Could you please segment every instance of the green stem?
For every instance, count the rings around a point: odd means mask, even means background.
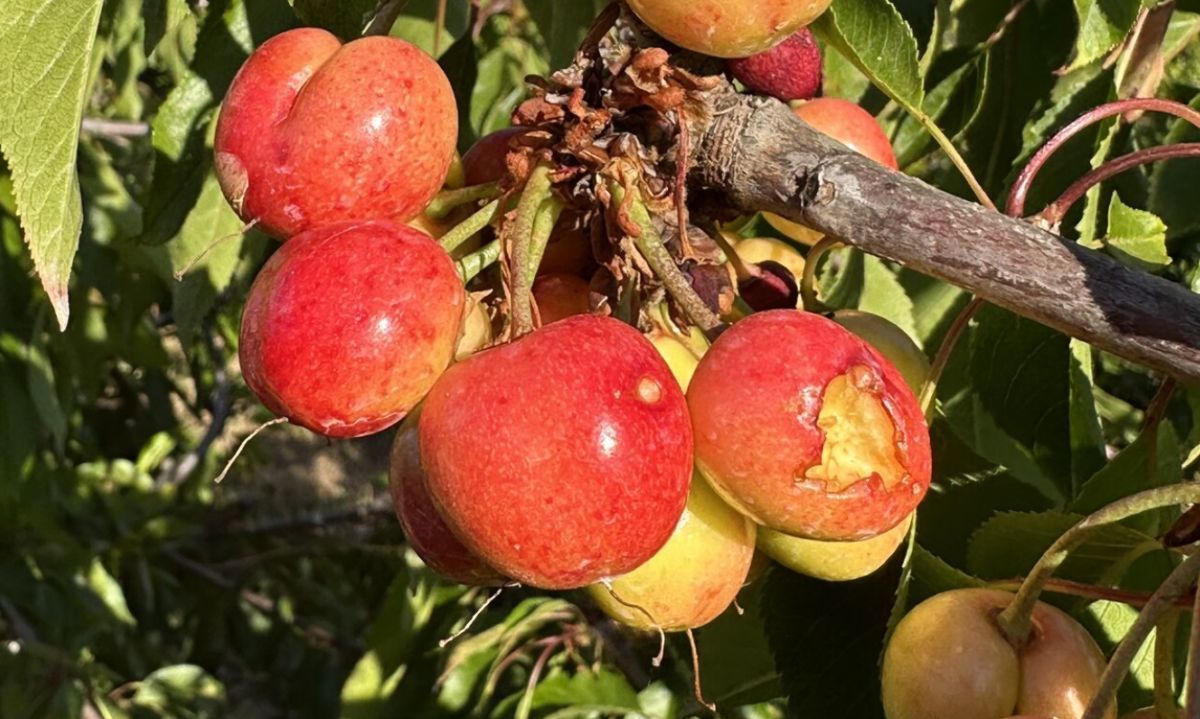
[[[431,219],[437,220],[443,218],[453,210],[463,205],[481,200],[490,200],[500,196],[500,190],[497,182],[483,184],[441,191],[429,204],[424,210],[424,214]]]
[[[800,290],[803,308],[809,312],[817,312],[829,309],[818,299],[818,287],[817,276],[818,264],[826,253],[843,245],[842,241],[837,237],[826,236],[810,249],[805,258],[804,269],[801,281]]]
[[[1189,557],[1172,571],[1168,577],[1153,594],[1113,653],[1100,679],[1100,684],[1085,712],[1082,719],[1102,719],[1114,700],[1118,688],[1125,678],[1134,658],[1162,614],[1170,608],[1176,598],[1186,592],[1200,573],[1200,553]]]
[[[501,245],[499,240],[494,240],[482,248],[465,256],[456,262],[457,271],[464,284],[468,282],[488,267],[496,263],[500,256]]]
[[[481,231],[491,223],[500,207],[500,200],[494,200],[443,235],[439,242],[443,249],[450,253],[458,248],[476,234]]]
[[[928,115],[918,109],[913,114],[946,154],[948,158],[963,177],[981,204],[989,209],[996,210],[997,208],[975,177],[969,166],[950,140]]]
[[[1095,529],[1157,508],[1200,502],[1200,483],[1183,483],[1146,490],[1111,503],[1081,520],[1058,538],[1037,562],[1018,590],[1012,603],[997,616],[997,623],[1014,647],[1023,644],[1030,630],[1033,610],[1039,595],[1046,583],[1072,550],[1081,545]],[[1154,602],[1153,595],[1147,607]]]
[[[551,197],[551,186],[550,167],[544,164],[536,167],[531,173],[522,192],[517,207],[517,213],[510,227],[506,227],[506,235],[510,238],[512,278],[512,293],[511,300],[514,338],[519,337],[533,330],[534,326],[532,287],[533,275],[527,271],[532,264],[535,273],[542,254],[535,252],[534,231],[538,216],[545,201]]]
[[[684,275],[667,249],[654,226],[648,209],[636,194],[629,206],[629,217],[638,227],[641,236],[634,238],[635,245],[655,275],[663,284],[674,301],[680,306],[691,321],[705,331],[713,330],[721,324],[720,319],[694,290],[689,279]],[[623,203],[626,189],[613,179],[608,186],[614,203]]]
[[[1177,719],[1179,715],[1174,683],[1175,651],[1176,637],[1180,616],[1179,610],[1165,612],[1158,622],[1155,629],[1153,691],[1154,704],[1158,719]]]

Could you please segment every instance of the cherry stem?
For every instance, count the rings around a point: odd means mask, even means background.
[[[173,273],[173,277],[177,282],[180,281],[213,250],[218,246],[230,239],[244,235],[258,223],[259,219],[254,219],[244,225],[238,231],[224,235],[212,241],[202,250],[196,255],[186,262],[184,266]]]
[[[1114,602],[1128,605],[1139,609],[1145,606],[1150,597],[1150,593],[1125,590],[1088,584],[1067,580],[1051,578],[1047,580],[1043,588],[1043,592]],[[1022,576],[1013,579],[988,583],[988,587],[1012,592],[1018,590],[1024,580]],[[1188,596],[1176,601],[1176,608],[1190,608],[1192,604],[1192,597]]]
[[[214,479],[214,483],[218,484],[222,482],[232,468],[247,446],[258,434],[268,428],[280,424],[290,421],[285,417],[278,417],[262,424],[257,427],[247,436],[243,439],[218,476]]]
[[[817,312],[828,308],[818,299],[819,287],[817,277],[818,264],[825,254],[834,249],[841,247],[844,243],[837,237],[827,236],[818,241],[806,255],[800,289],[802,304],[805,310],[811,312]]]
[[[456,262],[456,269],[464,284],[470,281],[485,269],[496,263],[499,259],[501,252],[501,244],[499,240],[494,240],[482,248],[465,256]]]
[[[1175,691],[1174,672],[1176,636],[1181,612],[1175,610],[1166,612],[1158,621],[1155,628],[1153,691],[1155,709],[1158,719],[1177,719],[1179,714]]]
[[[464,625],[449,636],[438,641],[439,648],[444,648],[449,644],[467,632],[471,627],[483,614],[487,609],[503,592],[506,589],[521,586],[517,583],[508,583],[496,588],[472,614]]]
[[[1147,490],[1118,500],[1087,516],[1064,533],[1047,549],[1020,586],[1011,604],[997,616],[997,623],[1010,642],[1018,647],[1024,643],[1030,631],[1033,609],[1041,592],[1050,578],[1066,559],[1070,552],[1085,542],[1095,529],[1158,508],[1200,502],[1200,483],[1181,483]],[[1157,591],[1146,606],[1153,604]]]
[[[515,218],[504,228],[510,254],[512,286],[511,292],[512,320],[514,324],[514,337],[519,337],[532,331],[535,325],[532,292],[533,276],[525,269],[532,265],[535,272],[542,255],[533,253],[533,237],[535,225],[544,201],[552,195],[551,167],[540,163],[530,174],[518,201]]]
[[[1171,608],[1176,598],[1182,595],[1192,586],[1200,572],[1200,554],[1194,554],[1177,566],[1153,594],[1113,653],[1100,679],[1100,684],[1081,719],[1102,719],[1113,701],[1118,688],[1125,678],[1133,660],[1163,613]]]
[[[434,220],[442,219],[452,211],[460,206],[481,200],[490,200],[499,196],[502,192],[496,182],[440,191],[428,205],[424,211],[425,216]]]
[[[476,234],[481,231],[491,223],[499,210],[500,204],[499,200],[494,200],[443,235],[439,241],[442,248],[448,252],[453,252]]]
[[[1200,621],[1196,620],[1200,611],[1200,591],[1198,591],[1194,600],[1191,629],[1190,629],[1186,684],[1187,688],[1185,704],[1185,719],[1200,719]]]
[[[931,417],[936,406],[937,387],[957,344],[970,322],[986,303],[978,297],[973,297],[970,301],[957,315],[938,349],[920,393],[919,402],[927,420]]]
[[[1138,166],[1163,160],[1191,157],[1200,157],[1200,143],[1181,143],[1172,145],[1148,148],[1132,152],[1107,162],[1085,174],[1068,187],[1058,198],[1039,213],[1035,219],[1040,219],[1052,227],[1058,225],[1073,205],[1093,187],[1121,173]]]
[[[694,680],[693,685],[694,695],[697,701],[711,711],[715,712],[717,708],[715,704],[708,701],[703,697],[699,656],[693,630],[689,627],[686,632],[690,648],[693,666]]]
[[[655,229],[648,210],[636,193],[629,206],[629,216],[639,230],[639,236],[633,238],[636,246],[657,278],[661,281],[674,301],[682,308],[691,321],[705,331],[713,330],[721,324],[721,320],[695,291],[686,275],[680,270],[674,258],[666,248],[659,233]],[[609,187],[614,203],[621,203],[625,197],[626,189],[613,179]]]
[[[1133,98],[1104,104],[1090,110],[1060,130],[1037,151],[1023,169],[1010,192],[1007,204],[1007,214],[1014,217],[1022,216],[1030,187],[1037,175],[1047,162],[1065,143],[1084,129],[1104,119],[1132,111],[1154,111],[1174,115],[1200,128],[1200,113],[1184,104],[1172,101],[1153,98]]]

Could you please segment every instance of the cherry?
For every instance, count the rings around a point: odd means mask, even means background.
[[[918,506],[930,483],[931,461],[928,431],[920,407],[898,371],[877,351],[834,322],[814,314],[791,310],[775,310],[753,314],[724,332],[701,361],[688,392],[698,462],[725,499],[763,526],[804,538],[844,541],[871,538],[896,526]]]
[[[538,277],[533,285],[532,290],[542,324],[548,324],[573,315],[587,314],[591,311],[589,283],[575,275],[559,274],[551,274]]]
[[[242,319],[239,354],[246,383],[270,410],[308,429],[332,437],[352,437],[375,433],[400,420],[425,394],[453,356],[464,305],[464,292],[451,260],[431,238],[409,227],[375,221],[339,223],[301,233],[280,247],[262,269],[249,292]]]
[[[823,76],[821,51],[811,31],[807,27],[801,30],[767,51],[745,58],[728,60],[727,65],[731,73],[752,92],[772,96],[785,102],[811,99],[821,92]]]
[[[947,719],[969,717],[1000,719],[1017,714],[1072,719],[1079,719],[1097,688],[1105,665],[1103,655],[1085,629],[1062,611],[1039,601],[1034,608],[1032,634],[1018,650],[1009,643],[994,618],[1015,596],[1008,592],[985,589],[959,589],[938,594],[916,606],[898,623],[885,651],[882,670],[883,702],[887,719]],[[1105,716],[1116,716],[1114,707]]]
[[[757,263],[771,261],[779,264],[787,269],[794,278],[801,279],[804,273],[805,261],[803,256],[785,242],[771,238],[746,238],[737,242],[735,249],[738,255],[744,262]]]
[[[849,581],[868,576],[881,568],[903,543],[911,528],[912,514],[896,526],[872,538],[850,542],[821,541],[796,537],[760,527],[757,540],[759,549],[769,557],[795,572],[826,581]]]
[[[560,320],[507,344],[475,354],[447,370],[426,397],[420,425],[420,450],[431,495],[455,533],[467,547],[500,572],[523,583],[549,589],[577,588],[631,571],[653,556],[669,538],[685,507],[692,470],[692,434],[683,393],[652,345],[632,328],[608,317],[585,315]]]
[[[605,584],[592,584],[587,591],[602,610],[624,624],[643,630],[679,631],[704,626],[729,607],[746,581],[754,555],[755,525],[724,502],[698,475],[693,480],[684,513],[667,543],[649,560],[632,571]]]
[[[738,293],[749,306],[756,311],[796,308],[800,298],[799,289],[796,278],[786,267],[777,262],[766,260],[755,264],[758,274],[738,280]]]
[[[410,546],[432,570],[448,580],[469,585],[492,585],[501,583],[504,579],[500,575],[462,545],[442,519],[428,493],[425,476],[420,461],[418,435],[419,408],[405,418],[396,434],[390,456],[389,486],[394,508]]]
[[[507,172],[507,155],[511,147],[510,142],[513,138],[527,132],[527,128],[519,127],[510,127],[493,132],[479,139],[462,157],[462,163],[466,185],[470,186],[499,181]]]
[[[304,27],[274,36],[257,49],[237,74],[224,101],[215,137],[215,167],[222,189],[240,217],[281,240],[308,229],[340,221],[382,219],[404,222],[416,216],[443,185],[454,154],[457,137],[457,109],[451,85],[434,60],[403,40],[375,35],[343,44],[329,32]]]
[[[648,27],[671,42],[690,50],[712,56],[728,58],[746,57],[769,49],[814,20],[826,10],[831,0],[629,0],[628,5]]]
[[[817,98],[794,107],[794,113],[814,129],[827,135],[856,151],[891,169],[898,169],[898,163],[887,136],[874,117],[854,103],[838,98]],[[773,227],[794,240],[807,244],[814,244],[822,238],[821,233],[771,213],[764,213],[764,216]]]

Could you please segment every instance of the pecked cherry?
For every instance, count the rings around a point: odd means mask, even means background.
[[[822,58],[821,51],[811,30],[806,27],[767,51],[746,58],[732,59],[726,62],[730,72],[752,92],[772,96],[785,102],[811,99],[820,93],[823,79]]]

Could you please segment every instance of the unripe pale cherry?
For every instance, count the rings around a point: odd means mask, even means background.
[[[692,470],[692,435],[682,391],[651,344],[631,327],[611,318],[583,315],[550,324],[508,344],[477,353],[448,369],[425,399],[420,426],[420,450],[431,496],[449,525],[469,549],[506,576],[533,586],[552,589],[576,588],[630,572],[652,557],[670,537],[685,507]]]
[[[424,472],[420,459],[418,437],[419,407],[401,423],[394,440],[389,462],[389,488],[395,510],[409,544],[421,559],[435,572],[445,578],[462,584],[482,586],[500,584],[504,578],[462,545],[445,523],[429,496]]]
[[[215,170],[226,197],[244,220],[283,240],[302,231],[340,221],[377,219],[405,222],[418,215],[442,186],[454,155],[457,138],[457,108],[451,85],[435,61],[411,44],[395,38],[376,36],[362,38],[343,45],[335,36],[318,28],[301,28],[277,35],[260,46],[240,69],[225,97],[215,136]]]
[[[874,117],[857,105],[844,99],[824,97],[799,104],[792,111],[814,129],[831,137],[857,152],[891,169],[898,169],[898,163],[889,139]],[[770,213],[764,213],[764,217],[773,227],[792,239],[805,244],[814,244],[822,238],[822,234],[812,229]]]
[[[881,316],[857,310],[837,310],[832,317],[833,321],[844,327],[867,342],[891,362],[900,372],[913,393],[919,393],[928,377],[931,368],[927,355],[902,328]]]
[[[868,539],[848,542],[826,541],[800,538],[764,528],[759,529],[757,541],[760,550],[783,566],[795,572],[826,581],[850,581],[870,575],[882,567],[903,543],[911,528],[913,514],[891,529]]]
[[[1002,719],[1016,715],[1080,719],[1099,685],[1106,661],[1092,638],[1080,624],[1057,608],[1038,601],[1033,609],[1031,633],[1019,649],[1013,648],[995,620],[996,615],[1011,603],[1015,595],[1009,592],[986,589],[961,589],[940,593],[915,606],[898,624],[885,651],[882,670],[883,705],[888,719]],[[1105,719],[1116,716],[1116,707],[1110,707]]]
[[[352,222],[329,225],[297,235],[280,247],[262,269],[249,292],[242,319],[239,355],[247,384],[271,411],[317,433],[333,437],[356,437],[380,431],[403,418],[422,398],[449,363],[457,341],[465,295],[451,259],[431,238],[409,227],[383,222]]]
[[[767,51],[745,58],[729,60],[727,64],[730,72],[752,92],[771,96],[785,102],[811,99],[820,93],[823,79],[822,55],[813,33],[807,27]]]
[[[741,58],[760,53],[776,45],[821,15],[830,4],[830,0],[629,0],[629,6],[647,26],[666,39],[684,48],[707,55],[726,58]]]
[[[914,510],[930,485],[931,460],[928,430],[916,399],[897,370],[880,353],[839,325],[818,315],[792,310],[760,312],[738,322],[719,337],[701,361],[688,392],[699,464],[722,497],[763,526],[796,536],[837,541],[868,539],[894,527]]]

